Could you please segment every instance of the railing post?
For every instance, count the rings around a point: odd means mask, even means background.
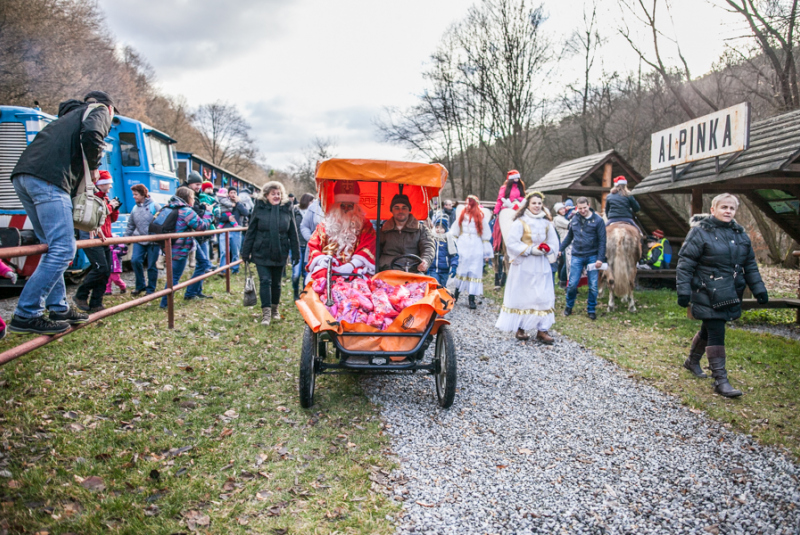
[[[174,304],[173,283],[172,252],[171,248],[172,242],[171,238],[166,239],[165,252],[165,263],[166,269],[167,287],[171,292],[167,295],[168,307],[167,305],[168,325],[168,329],[174,329]]]
[[[226,256],[225,263],[226,265],[230,264],[231,260],[230,241],[230,231],[225,233],[226,249]],[[230,268],[225,270],[226,285],[226,289],[227,293],[231,293],[230,280],[230,275],[231,271]]]

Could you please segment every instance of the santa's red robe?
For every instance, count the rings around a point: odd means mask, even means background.
[[[323,255],[328,255],[334,258],[334,265],[342,265],[350,262],[357,268],[375,273],[375,262],[376,234],[370,220],[365,220],[360,232],[353,252],[350,256],[346,256],[341,253],[337,244],[330,239],[326,232],[324,221],[319,224],[309,240],[307,244],[309,255],[309,259],[306,270],[313,274],[319,263],[314,260]]]

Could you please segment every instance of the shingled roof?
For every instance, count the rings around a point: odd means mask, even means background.
[[[634,193],[678,192],[678,190],[688,190],[710,184],[728,182],[736,179],[762,177],[776,174],[795,173],[799,170],[789,168],[800,155],[800,111],[794,111],[757,122],[751,125],[750,136],[750,145],[748,149],[733,156],[734,160],[727,161],[732,156],[720,157],[721,172],[717,173],[717,161],[713,158],[679,166],[676,170],[678,177],[674,181],[671,168],[654,171],[635,187]]]
[[[642,176],[625,163],[614,149],[563,162],[541,178],[535,184],[535,189],[544,193],[565,193],[572,187],[589,179],[590,184],[580,184],[586,186],[601,186],[602,165],[610,158],[616,167],[624,167],[624,169],[614,169],[614,174],[634,174],[640,181]],[[596,177],[592,176],[596,172],[600,174]]]

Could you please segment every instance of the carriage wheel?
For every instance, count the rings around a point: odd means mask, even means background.
[[[304,331],[301,354],[299,381],[299,389],[300,403],[303,408],[310,408],[314,402],[315,380],[315,365],[317,346],[317,336],[308,325]]]
[[[455,395],[457,366],[456,355],[453,333],[448,325],[443,325],[439,328],[436,340],[434,360],[438,362],[437,371],[435,375],[435,384],[438,401],[442,408],[448,408],[453,404]]]

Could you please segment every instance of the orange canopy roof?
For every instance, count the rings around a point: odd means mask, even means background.
[[[361,200],[359,204],[365,211],[369,219],[376,219],[378,202],[377,183],[382,183],[380,204],[382,220],[390,218],[391,214],[389,205],[393,196],[401,191],[408,196],[412,206],[412,213],[417,219],[424,220],[428,215],[428,204],[430,199],[439,195],[439,191],[444,187],[448,176],[446,168],[440,164],[425,164],[421,163],[378,160],[350,159],[331,159],[318,163],[315,177],[321,201],[325,210],[333,204],[333,187],[336,181],[354,181],[359,182]]]

